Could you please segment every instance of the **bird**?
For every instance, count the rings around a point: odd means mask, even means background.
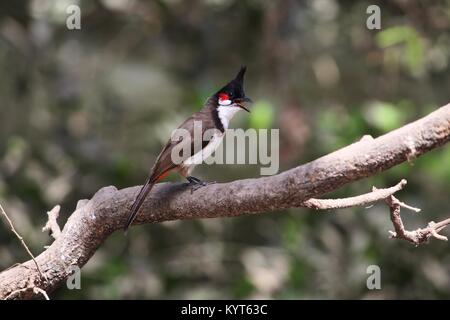
[[[124,228],[125,233],[136,217],[147,196],[155,184],[163,179],[172,171],[178,172],[187,179],[189,185],[196,189],[209,184],[191,175],[194,167],[204,159],[208,157],[216,150],[223,138],[231,120],[237,112],[243,110],[250,113],[250,111],[245,104],[253,101],[245,95],[244,88],[244,77],[246,70],[246,66],[242,66],[234,79],[208,98],[201,109],[186,119],[178,128],[186,130],[192,139],[169,139],[156,159],[144,184],[141,188],[130,209]],[[176,148],[180,148],[185,147],[191,151],[181,155],[181,161],[173,161],[172,156],[172,151]],[[202,141],[195,143],[194,124],[200,123],[202,131]],[[209,129],[216,129],[214,135],[207,141],[203,141],[203,133]],[[194,146],[200,145],[201,150],[195,150]]]

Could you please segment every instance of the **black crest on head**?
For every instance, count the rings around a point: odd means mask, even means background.
[[[244,88],[243,90],[244,79],[244,75],[246,71],[246,66],[242,66],[235,78],[231,81],[225,86],[217,92],[217,94],[222,93],[227,93],[231,99],[243,98],[245,97]]]

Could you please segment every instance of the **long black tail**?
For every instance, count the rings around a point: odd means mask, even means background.
[[[124,231],[126,232],[134,220],[136,216],[146,197],[153,187],[155,183],[155,181],[150,177],[149,177],[141,189],[133,204],[129,215],[126,223],[124,227]]]

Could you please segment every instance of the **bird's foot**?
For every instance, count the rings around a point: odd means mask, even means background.
[[[216,183],[215,181],[211,182],[206,182],[194,177],[190,176],[186,177],[186,178],[189,182],[187,185],[191,187],[191,193],[202,187],[207,186],[207,185]]]

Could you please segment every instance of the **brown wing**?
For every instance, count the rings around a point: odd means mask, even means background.
[[[156,179],[161,175],[169,170],[171,170],[178,165],[174,164],[171,157],[172,151],[175,146],[179,147],[179,150],[189,150],[190,152],[180,155],[182,162],[201,150],[195,150],[194,135],[194,125],[197,121],[201,122],[201,138],[207,129],[215,128],[215,123],[209,113],[210,109],[205,108],[198,112],[195,113],[179,126],[178,129],[184,129],[191,133],[191,139],[182,139],[175,141],[169,140],[157,158],[151,172],[151,178]],[[205,141],[202,140],[201,147],[202,149],[210,142],[209,140]]]

